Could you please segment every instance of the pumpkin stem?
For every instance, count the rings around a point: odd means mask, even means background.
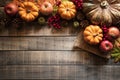
[[[27,13],[31,13],[30,12],[29,8],[28,10],[26,10]]]
[[[66,11],[69,11],[71,9],[67,8]]]
[[[94,37],[98,36],[98,34],[93,34],[93,38]]]
[[[102,1],[100,5],[101,5],[102,8],[105,8],[110,4],[105,0],[103,1]]]

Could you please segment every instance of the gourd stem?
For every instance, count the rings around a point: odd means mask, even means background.
[[[71,9],[67,8],[66,11],[69,11]]]
[[[103,8],[105,8],[109,5],[107,1],[105,0],[101,2],[100,6]]]
[[[93,38],[94,37],[98,36],[98,34],[93,34]]]
[[[28,10],[26,10],[27,13],[31,13],[30,12],[29,8]]]

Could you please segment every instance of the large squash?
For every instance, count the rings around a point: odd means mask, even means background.
[[[90,44],[95,45],[101,42],[102,41],[103,33],[102,29],[98,26],[94,25],[89,25],[89,27],[88,25],[84,31],[83,36],[84,34],[84,40]]]
[[[28,2],[24,2],[20,4],[19,10],[19,14],[22,19],[28,22],[33,21],[35,18],[36,20],[36,18],[39,14],[39,9],[38,8],[33,2],[27,1]]]
[[[84,0],[83,6],[83,10],[86,14],[86,15],[90,20],[93,24],[108,25],[114,24],[115,23],[120,20],[120,0]]]
[[[64,1],[59,5],[58,10],[58,12],[63,19],[69,20],[75,17],[76,13],[76,7],[73,2],[69,1]]]

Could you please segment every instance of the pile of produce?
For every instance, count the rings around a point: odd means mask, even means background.
[[[56,29],[60,29],[63,27],[68,26],[69,23],[73,23],[71,24],[76,28],[83,28],[83,35],[85,42],[92,46],[94,45],[99,46],[99,50],[104,54],[112,53],[111,54],[111,58],[112,56],[115,60],[115,62],[119,62],[120,60],[120,1],[118,0],[13,0],[13,1],[5,5],[4,10],[7,15],[11,18],[17,18],[18,22],[22,20],[27,23],[36,21],[41,25],[47,25]]]
[[[99,46],[100,51],[104,53],[102,54],[106,54],[110,53],[113,55],[111,55],[115,60],[115,62],[119,62],[120,61],[119,56],[120,58],[120,46],[115,47],[114,44],[118,41],[119,42],[119,39],[116,41],[116,39],[120,37],[120,32],[119,28],[120,26],[117,24],[120,20],[120,1],[116,0],[98,0],[92,1],[88,0],[84,0],[83,7],[83,11],[86,15],[86,16],[90,21],[92,25],[87,26],[83,34],[84,34],[84,40],[91,45],[95,45]],[[120,44],[120,43],[118,43],[117,44]]]

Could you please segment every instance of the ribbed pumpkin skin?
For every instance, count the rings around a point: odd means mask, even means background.
[[[59,5],[58,12],[63,19],[69,20],[75,17],[76,13],[76,7],[73,2],[69,1],[64,1]]]
[[[33,21],[35,18],[36,20],[36,18],[39,14],[39,10],[37,6],[32,2],[24,2],[20,4],[19,10],[19,14],[22,19],[28,22]]]
[[[86,27],[83,33],[84,36],[84,40],[90,44],[94,45],[98,44],[102,41],[103,33],[102,29],[98,26],[94,25],[90,25]]]
[[[88,0],[84,0],[83,7],[83,11],[93,24],[108,25],[109,26],[113,24],[114,24],[120,20],[120,0],[92,0],[91,2]]]

